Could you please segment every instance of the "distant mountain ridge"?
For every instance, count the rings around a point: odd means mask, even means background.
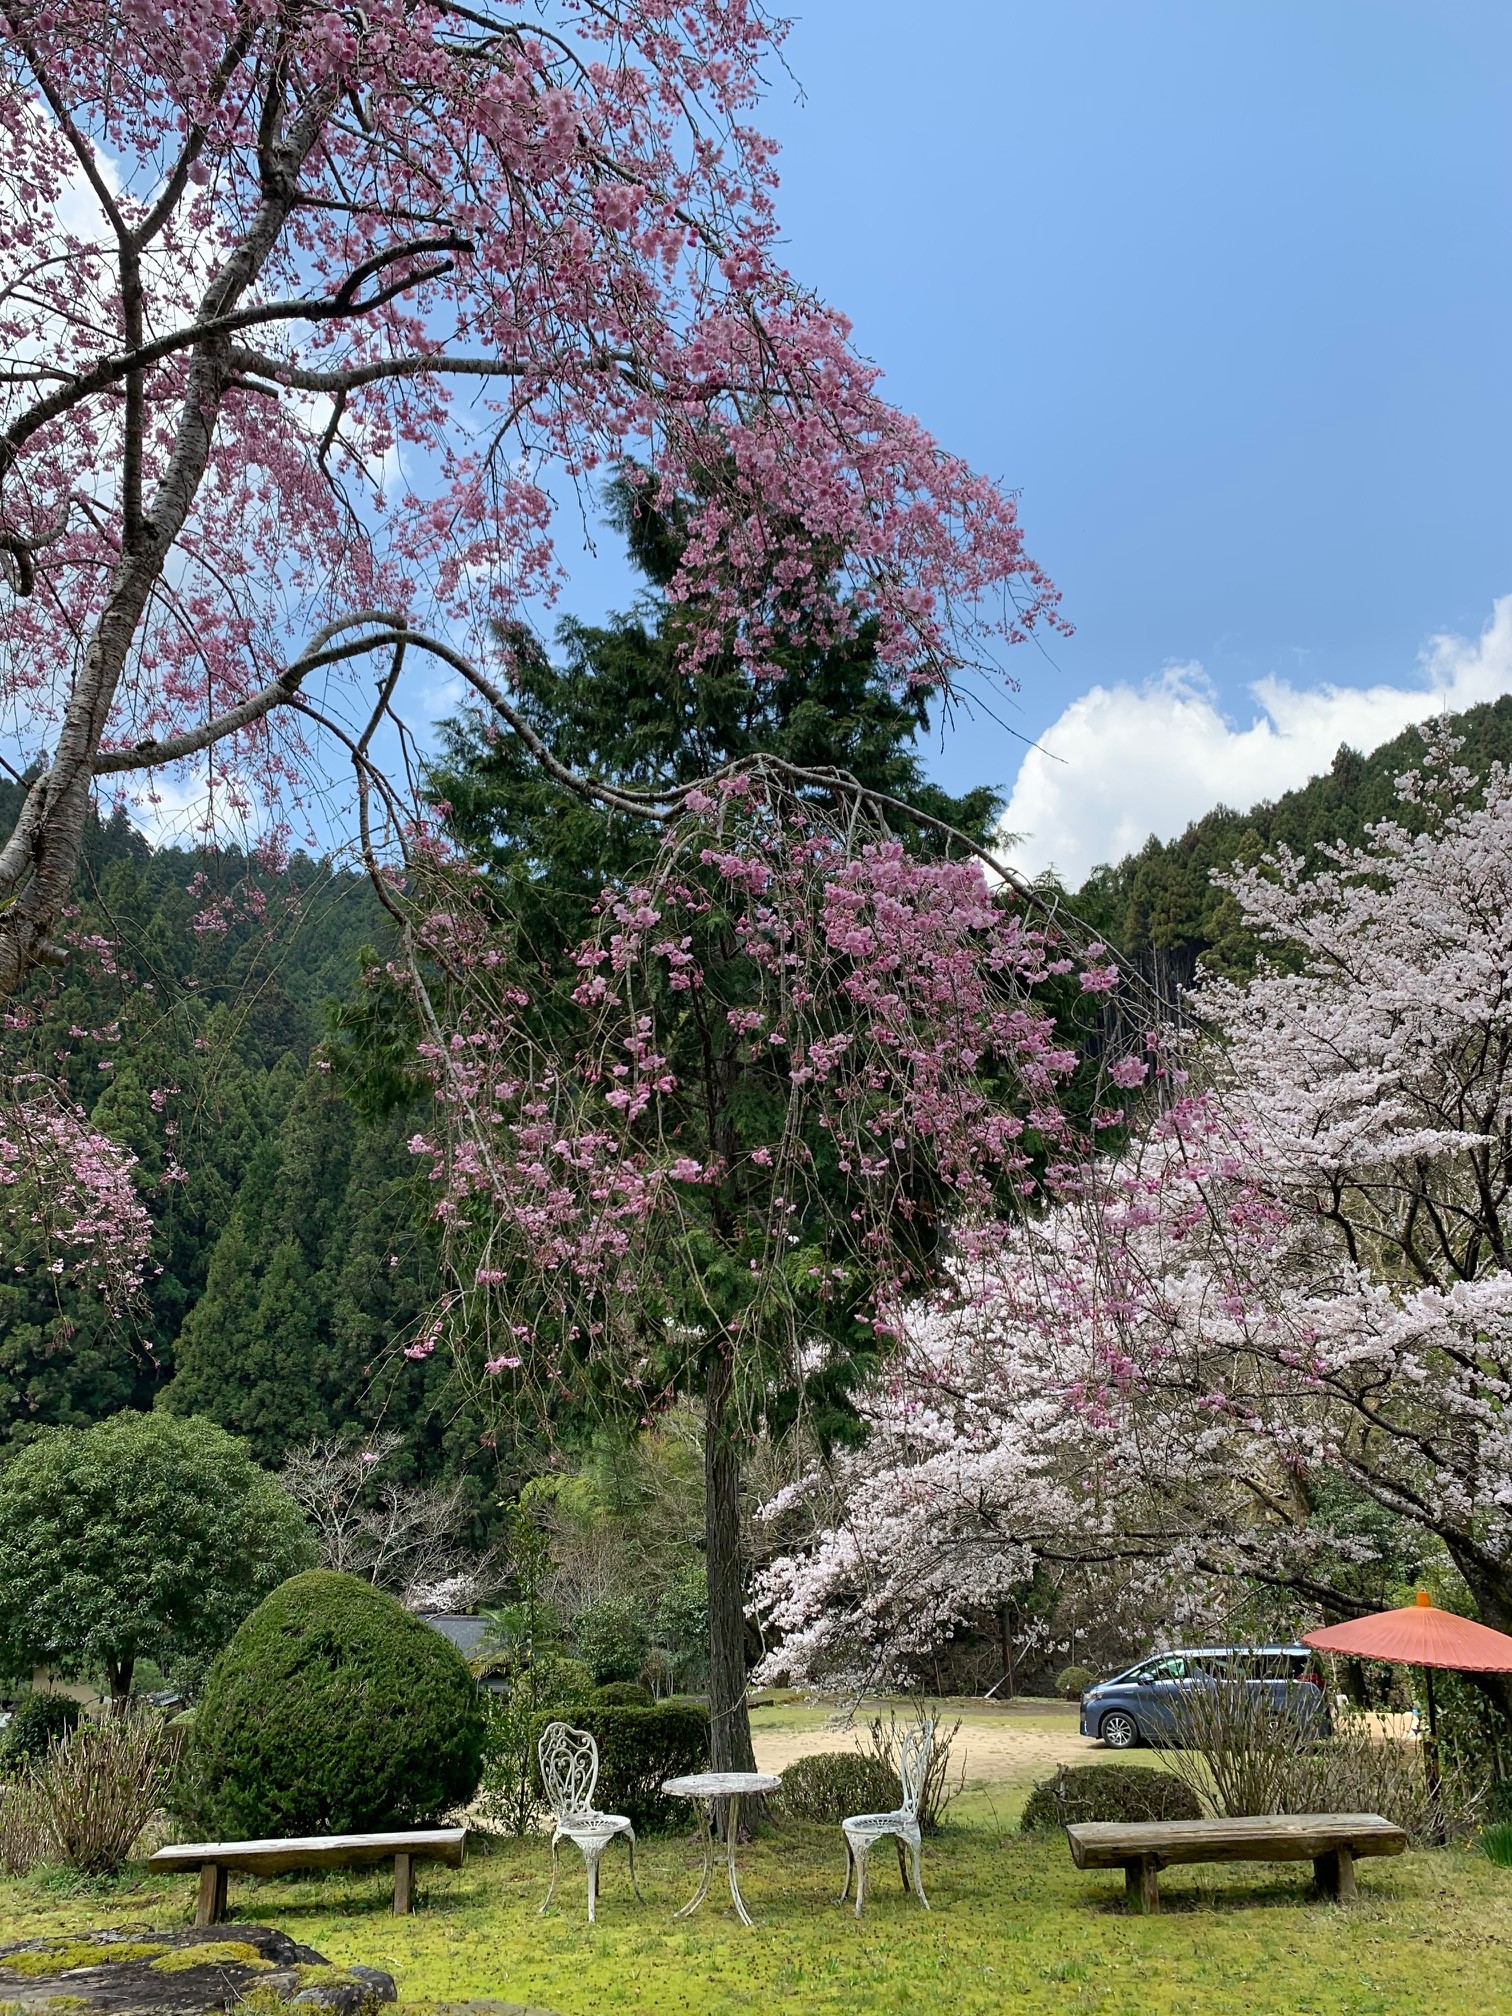
[[[1258,947],[1242,924],[1235,900],[1212,883],[1212,875],[1241,861],[1249,864],[1281,844],[1309,857],[1321,842],[1359,843],[1370,825],[1391,817],[1410,825],[1412,813],[1396,797],[1395,779],[1421,762],[1422,732],[1413,726],[1366,757],[1342,744],[1329,771],[1276,799],[1240,813],[1219,804],[1169,843],[1154,838],[1115,865],[1097,867],[1070,899],[1077,914],[1114,944],[1169,1001],[1193,980],[1199,962],[1239,978],[1252,971]],[[1512,765],[1512,694],[1446,718],[1462,745],[1459,761],[1481,776],[1496,762]]]

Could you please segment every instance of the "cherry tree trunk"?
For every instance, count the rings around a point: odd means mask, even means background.
[[[1463,1548],[1457,1550],[1452,1538],[1448,1543],[1451,1557],[1459,1568],[1474,1600],[1479,1620],[1495,1630],[1512,1635],[1512,1574],[1489,1568],[1483,1559],[1470,1559]],[[1493,1704],[1508,1723],[1512,1725],[1512,1673],[1476,1673],[1463,1676]]]
[[[709,1624],[709,1699],[711,1730],[711,1768],[720,1771],[755,1770],[746,1695],[745,1625],[740,1547],[739,1465],[730,1407],[733,1376],[730,1360],[721,1353],[710,1368],[705,1397],[706,1556]]]

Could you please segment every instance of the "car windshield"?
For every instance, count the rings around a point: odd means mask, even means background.
[[[1196,1676],[1198,1669],[1193,1661],[1185,1655],[1163,1655],[1145,1661],[1117,1676],[1115,1684],[1147,1684],[1152,1682],[1176,1680]]]

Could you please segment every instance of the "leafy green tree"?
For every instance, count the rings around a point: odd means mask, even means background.
[[[276,872],[235,850],[150,849],[122,815],[90,820],[69,923],[74,952],[66,966],[35,975],[0,1038],[0,1075],[56,1079],[66,1097],[138,1158],[135,1181],[157,1229],[145,1292],[116,1325],[102,1324],[86,1302],[57,1293],[0,1320],[0,1442],[38,1425],[98,1418],[124,1405],[147,1406],[173,1377],[175,1341],[204,1288],[211,1256],[257,1147],[282,1123],[321,1035],[326,1001],[351,987],[363,945],[384,944],[387,921],[365,877],[296,854]],[[0,823],[15,813],[18,787],[0,780]]]
[[[63,1288],[51,1293],[52,1283],[19,1277],[0,1281],[0,1448],[44,1426],[85,1425],[128,1407],[149,1407],[157,1382],[157,1364],[128,1320],[119,1318],[81,1288]]]
[[[44,1663],[71,1673],[104,1670],[118,1707],[129,1697],[135,1663],[147,1657],[170,1672],[177,1660],[214,1654],[271,1589],[312,1564],[315,1548],[298,1509],[278,1481],[257,1467],[241,1442],[205,1420],[127,1412],[85,1428],[47,1428],[13,1454],[0,1474],[0,1665],[16,1673]]]
[[[655,1637],[670,1670],[681,1686],[700,1676],[706,1666],[708,1647],[708,1580],[701,1563],[688,1563],[673,1576],[658,1598],[655,1611]]]
[[[487,1728],[479,1803],[486,1818],[502,1831],[518,1837],[533,1831],[543,1809],[535,1747],[543,1715],[559,1715],[573,1721],[594,1693],[592,1677],[581,1661],[549,1651],[539,1651],[504,1668],[504,1690],[486,1694]]]
[[[911,808],[985,845],[1004,802],[992,786],[952,795],[928,780],[917,744],[930,725],[926,692],[897,692],[877,666],[875,626],[866,623],[842,642],[785,652],[782,679],[753,679],[733,647],[691,674],[678,656],[689,629],[705,620],[698,606],[667,606],[659,594],[677,571],[683,516],[675,502],[665,511],[616,489],[610,511],[650,589],[632,612],[595,627],[569,618],[558,627],[559,663],[521,631],[506,633],[516,705],[563,765],[617,785],[640,786],[695,780],[760,753],[809,769],[838,768],[899,802],[895,831],[918,852],[939,851],[940,837],[900,808]],[[430,782],[456,837],[482,862],[529,951],[547,968],[590,933],[592,910],[606,882],[643,868],[656,843],[650,826],[620,817],[612,819],[554,780],[513,737],[498,737],[472,715],[443,726],[442,758]]]
[[[597,1685],[637,1679],[650,1647],[650,1632],[644,1604],[633,1595],[607,1595],[580,1612],[573,1625],[578,1648]]]

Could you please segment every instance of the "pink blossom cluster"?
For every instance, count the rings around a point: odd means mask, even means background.
[[[757,1676],[762,1683],[824,1684],[862,1691],[909,1680],[935,1649],[963,1628],[978,1628],[1047,1561],[1090,1571],[1093,1597],[1107,1611],[1210,1632],[1216,1621],[1208,1592],[1196,1577],[1192,1540],[1169,1520],[1157,1520],[1138,1479],[1137,1450],[1121,1425],[1092,1423],[1066,1397],[1088,1370],[1084,1338],[1018,1320],[981,1275],[955,1278],[955,1306],[915,1307],[901,1348],[862,1399],[866,1441],[802,1472],[760,1508],[757,1541],[766,1558],[751,1595],[768,1649]],[[1047,1653],[1052,1620],[1042,1616],[1019,1648]]]
[[[325,775],[320,736],[355,738],[368,703],[350,677],[371,643],[329,629],[363,611],[395,612],[488,663],[496,623],[558,590],[553,485],[574,495],[629,462],[697,503],[673,599],[696,596],[709,618],[688,630],[693,655],[727,634],[753,671],[773,672],[784,640],[833,637],[875,618],[882,660],[901,679],[930,679],[1055,615],[1055,592],[1025,552],[1014,503],[887,402],[843,321],[780,264],[773,146],[748,123],[782,32],[755,0],[534,0],[520,6],[333,1],[14,0],[0,35],[0,586],[7,602],[0,683],[29,748],[54,752],[0,867],[0,896],[28,886],[32,904],[0,929],[0,983],[33,963],[67,890],[90,786],[188,762],[205,775],[209,823],[296,802]]]
[[[876,1334],[891,1334],[904,1299],[920,1289],[945,1222],[981,1227],[1065,1184],[1087,1154],[1061,1098],[1078,1056],[1041,997],[1083,965],[1056,929],[1007,890],[992,891],[976,861],[914,859],[888,838],[849,840],[814,804],[747,776],[685,811],[640,884],[604,890],[595,932],[575,950],[567,1002],[575,1016],[543,1040],[543,1002],[485,907],[454,884],[425,927],[438,975],[399,974],[420,1000],[437,1125],[411,1142],[437,1189],[437,1212],[462,1252],[456,1334],[528,1336],[551,1379],[569,1357],[618,1353],[659,1291],[655,1254],[711,1232],[750,1278],[749,1308],[722,1317],[727,1330],[787,1334],[794,1357],[802,1352],[807,1309],[842,1294]],[[721,1103],[767,1117],[756,1133]]]
[[[132,1178],[137,1158],[89,1125],[84,1115],[40,1081],[12,1081],[0,1106],[0,1266],[7,1275],[35,1275],[89,1288],[114,1308],[122,1307],[142,1284],[153,1230]]]

